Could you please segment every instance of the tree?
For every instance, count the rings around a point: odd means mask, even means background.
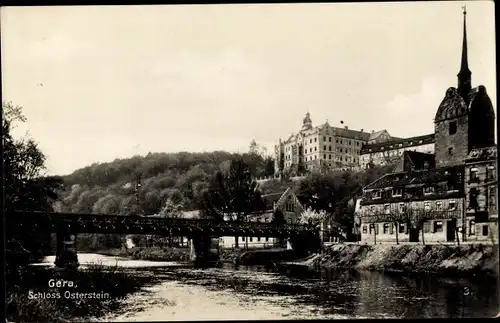
[[[45,156],[39,149],[37,144],[33,139],[26,136],[20,139],[15,139],[12,135],[12,131],[18,124],[26,121],[21,107],[15,106],[10,102],[2,102],[3,159],[4,167],[3,171],[4,189],[4,210],[8,221],[12,211],[53,211],[52,205],[58,197],[57,191],[62,190],[63,180],[56,176],[45,176]],[[5,235],[6,241],[6,264],[9,270],[18,265],[42,256],[50,251],[50,233],[41,232],[34,227],[27,226],[23,232],[16,232],[6,231]]]
[[[204,215],[219,221],[227,221],[242,222],[247,220],[248,214],[264,210],[264,204],[260,193],[257,189],[257,183],[252,180],[248,166],[242,159],[236,159],[231,162],[228,173],[217,172],[204,195],[201,206]],[[236,241],[234,246],[238,247],[238,236],[235,236]]]
[[[273,213],[273,217],[271,221],[271,223],[275,225],[280,228],[284,227],[286,223],[286,220],[284,215],[280,209],[276,209]],[[281,247],[286,247],[284,240],[282,237],[279,237],[278,240],[278,245]]]

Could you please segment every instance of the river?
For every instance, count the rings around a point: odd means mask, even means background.
[[[150,321],[169,320],[174,321],[187,320],[314,319],[365,318],[449,318],[494,317],[498,311],[498,300],[497,281],[479,277],[475,280],[443,278],[427,275],[410,276],[399,274],[384,274],[373,272],[358,273],[345,271],[330,273],[316,277],[291,277],[260,267],[238,267],[226,266],[221,268],[197,269],[173,262],[158,262],[134,260],[94,254],[79,254],[79,261],[83,267],[92,263],[99,263],[105,266],[123,266],[137,275],[147,275],[160,279],[158,284],[146,287],[141,291],[125,298],[120,312],[96,319],[98,321]],[[51,265],[55,257],[47,257],[42,265]]]

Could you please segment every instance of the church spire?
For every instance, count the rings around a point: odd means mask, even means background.
[[[469,92],[471,88],[471,71],[469,70],[468,63],[467,41],[466,24],[466,15],[467,13],[465,5],[462,7],[463,9],[464,20],[463,25],[463,37],[462,52],[461,65],[460,70],[458,74],[458,91],[461,96],[467,101],[467,97]]]

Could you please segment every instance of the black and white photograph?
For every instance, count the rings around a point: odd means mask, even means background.
[[[6,322],[105,322],[342,319],[495,318],[499,313],[499,257],[495,3],[491,1],[412,1],[404,2],[360,2],[140,5],[6,6],[0,7],[1,34],[3,193],[6,305]]]

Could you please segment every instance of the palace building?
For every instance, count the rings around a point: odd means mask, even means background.
[[[497,180],[497,151],[494,138],[495,126],[495,115],[492,103],[484,86],[471,87],[471,72],[468,65],[466,21],[466,13],[464,10],[462,56],[457,88],[451,87],[447,90],[434,118],[435,134],[413,138],[410,144],[407,139],[398,143],[400,159],[395,171],[364,187],[356,221],[361,240],[367,243],[392,242],[415,242],[498,241]],[[380,152],[387,152],[387,145],[395,147],[395,141],[371,147],[373,154],[376,146]],[[403,149],[414,144],[421,149]],[[435,153],[430,153],[432,144]]]
[[[376,144],[392,139],[392,138],[386,130],[371,133],[360,130],[354,130],[350,129],[346,126],[343,128],[333,127],[327,122],[317,127],[313,127],[310,115],[308,112],[303,120],[302,128],[299,132],[291,134],[285,141],[279,140],[279,144],[275,146],[275,166],[276,174],[281,174],[287,172],[291,174],[301,174],[305,172],[314,170],[319,171],[338,168],[359,168],[361,148],[367,143]]]

